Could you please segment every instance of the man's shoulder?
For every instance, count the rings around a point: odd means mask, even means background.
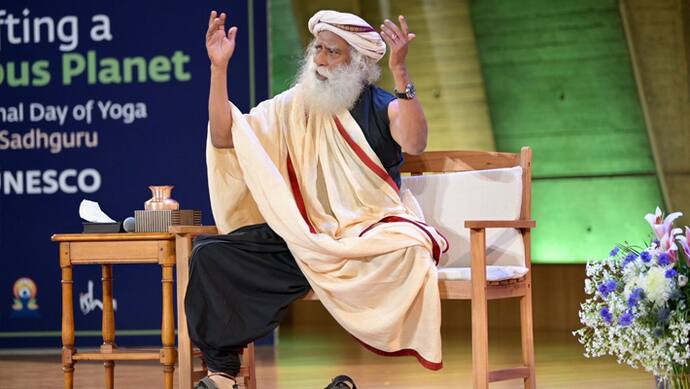
[[[257,107],[266,108],[272,105],[276,104],[283,105],[288,104],[292,101],[295,87],[294,86],[278,94],[259,103]]]
[[[277,101],[287,101],[291,100],[295,92],[296,86],[294,86],[282,92],[281,92],[266,101],[272,100]]]
[[[372,100],[376,106],[383,107],[387,107],[390,102],[396,99],[394,95],[388,91],[372,83],[369,87],[371,92]]]

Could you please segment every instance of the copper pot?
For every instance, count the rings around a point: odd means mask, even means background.
[[[161,186],[148,186],[152,193],[152,198],[146,201],[144,205],[145,210],[179,210],[179,203],[175,200],[171,198],[171,192],[174,186],[170,185],[165,185]]]

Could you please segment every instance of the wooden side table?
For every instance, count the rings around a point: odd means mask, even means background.
[[[74,364],[78,361],[103,361],[105,369],[105,386],[109,389],[114,388],[114,360],[159,360],[163,366],[164,388],[172,389],[174,368],[177,358],[175,342],[173,306],[173,267],[176,261],[174,235],[167,233],[109,233],[107,234],[54,234],[51,240],[60,243],[60,265],[62,272],[62,360],[64,376],[64,388],[69,389],[73,387]],[[161,337],[162,341],[162,348],[149,350],[118,350],[115,344],[115,333],[112,288],[112,264],[159,264],[162,268],[162,291],[163,297]],[[78,353],[74,345],[74,322],[72,265],[101,265],[102,271],[103,306],[102,329],[103,342],[99,352],[87,353]]]

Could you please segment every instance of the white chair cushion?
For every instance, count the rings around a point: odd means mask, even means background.
[[[402,190],[409,189],[416,199],[423,212],[426,222],[445,235],[450,244],[450,250],[440,259],[440,268],[468,268],[471,264],[469,230],[463,226],[466,220],[517,220],[520,216],[522,189],[522,169],[518,167],[508,168],[402,177]],[[486,241],[487,255],[487,265],[525,267],[523,236],[515,229],[487,229]]]
[[[486,273],[487,281],[500,281],[519,278],[523,277],[528,271],[527,267],[519,266],[487,266]],[[471,268],[467,267],[445,267],[443,268],[439,268],[438,275],[439,280],[471,280]]]

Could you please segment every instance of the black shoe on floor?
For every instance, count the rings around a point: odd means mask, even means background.
[[[357,388],[353,380],[349,377],[345,375],[340,375],[332,379],[334,380],[324,389],[357,389]]]

